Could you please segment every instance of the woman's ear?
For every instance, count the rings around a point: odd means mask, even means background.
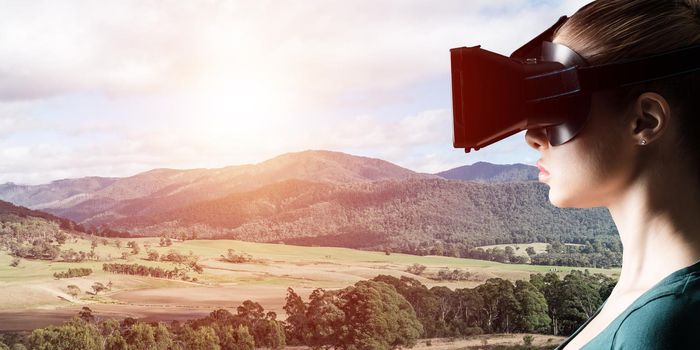
[[[647,145],[658,139],[669,124],[671,113],[669,104],[663,96],[653,92],[645,92],[637,97],[633,110],[634,114],[632,121],[631,128],[633,133],[632,137],[634,138],[636,143],[643,145]]]

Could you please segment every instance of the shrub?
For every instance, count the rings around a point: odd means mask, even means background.
[[[426,267],[425,265],[414,263],[413,265],[409,266],[405,271],[416,275],[420,275],[425,271]]]
[[[226,262],[233,263],[245,263],[253,261],[253,257],[249,254],[245,253],[237,254],[235,250],[233,249],[228,249],[227,254],[225,255],[221,255],[221,260]]]
[[[93,273],[93,270],[89,268],[69,268],[68,271],[54,273],[53,275],[56,279],[67,278],[80,277],[87,276]]]

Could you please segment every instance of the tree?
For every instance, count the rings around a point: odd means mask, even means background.
[[[92,310],[88,307],[84,306],[81,310],[78,315],[79,318],[84,321],[90,323],[94,323],[95,321],[95,317],[92,313]]]
[[[100,350],[104,349],[102,336],[94,325],[75,317],[60,326],[49,326],[45,328],[34,329],[27,339],[30,349],[41,350],[62,350],[66,349],[85,350]]]
[[[439,317],[437,313],[439,302],[435,295],[425,286],[417,280],[409,277],[403,276],[399,278],[386,275],[378,275],[371,281],[383,282],[393,286],[399,294],[400,294],[411,304],[415,311],[417,316],[424,328],[423,337],[433,337],[442,335],[441,331],[437,329],[435,320]]]
[[[260,340],[255,340],[255,344],[272,349],[281,349],[285,347],[286,343],[285,333],[284,328],[279,322],[273,319],[266,319],[262,321],[258,327],[257,332],[259,335]]]
[[[100,282],[95,282],[91,287],[93,290],[95,295],[102,291],[107,290],[107,287],[103,284]]]
[[[232,334],[232,341],[231,345],[227,350],[253,350],[255,347],[254,339],[246,327],[242,325],[238,325]]]
[[[485,316],[482,328],[488,332],[502,332],[509,333],[513,325],[512,318],[516,314],[518,305],[513,293],[513,285],[510,281],[499,278],[489,278],[485,283],[476,287],[477,292],[482,295],[484,302],[484,308]]]
[[[127,247],[131,248],[131,253],[132,255],[136,255],[139,254],[140,250],[140,248],[137,242],[135,241],[129,241],[127,245]]]
[[[340,332],[342,345],[350,346],[360,349],[387,349],[399,347],[413,347],[423,331],[423,327],[417,318],[414,310],[408,301],[391,286],[383,282],[367,281],[358,281],[355,285],[342,290],[338,296],[341,301],[341,309],[345,315],[344,326]]]
[[[155,327],[143,322],[135,322],[130,328],[125,337],[126,342],[129,346],[130,349],[141,349],[164,350],[170,349],[173,345],[172,337],[169,330],[162,323],[158,323]]]
[[[214,328],[219,339],[221,350],[255,350],[255,345],[254,338],[249,332],[247,327],[241,324],[234,328],[232,325],[221,326],[220,324],[213,324]]]
[[[529,254],[527,255],[531,257],[535,255],[536,255],[536,253],[533,247],[532,248],[531,246],[526,248],[526,253]]]
[[[219,340],[212,327],[206,326],[202,326],[194,330],[190,325],[185,325],[182,330],[182,334],[180,336],[180,340],[185,349],[192,350],[220,350]]]
[[[302,333],[306,336],[305,339],[306,345],[316,348],[327,346],[340,346],[340,335],[338,334],[345,321],[345,314],[338,304],[337,292],[327,291],[317,287],[310,295],[305,317],[308,320]]]
[[[481,321],[484,317],[484,311],[485,309],[484,300],[480,293],[478,293],[476,289],[462,288],[464,289],[455,289],[453,301],[456,305],[455,310],[456,315],[453,322],[461,334],[466,336],[471,335],[480,334],[484,332],[479,326]]]
[[[157,251],[153,250],[149,250],[147,254],[147,260],[156,261],[159,259],[159,254]]]
[[[81,291],[79,287],[76,285],[68,285],[67,288],[67,293],[73,297],[73,298],[77,298]]]
[[[307,333],[307,321],[306,317],[307,309],[307,305],[299,295],[295,293],[293,289],[290,286],[287,290],[286,302],[283,308],[288,316],[286,320],[285,329],[287,342],[291,345],[299,345],[306,344],[306,340],[309,336]]]
[[[506,246],[505,249],[505,253],[506,257],[510,260],[515,254],[515,252],[512,246]]]
[[[414,264],[408,267],[406,271],[407,272],[417,275],[421,275],[425,270],[426,268],[426,266],[418,263],[414,263]]]
[[[130,350],[129,345],[124,338],[119,332],[114,332],[109,334],[105,338],[105,350]]]
[[[172,244],[172,240],[168,237],[160,237],[159,245],[162,247],[169,246],[173,245]]]
[[[65,243],[68,237],[63,231],[59,232],[55,235],[56,242],[60,245],[66,244]]]
[[[599,292],[600,287],[595,278],[589,274],[588,269],[583,272],[577,270],[573,270],[567,274],[558,286],[556,293],[559,294],[559,302],[561,322],[561,329],[564,334],[571,334],[584,322],[591,317],[603,301]]]
[[[228,249],[226,255],[221,255],[221,260],[226,262],[235,263],[244,263],[249,262],[253,260],[253,257],[249,254],[245,253],[237,254],[235,250],[233,249]]]
[[[514,321],[517,327],[523,332],[531,333],[534,332],[544,332],[548,330],[551,324],[551,320],[548,314],[548,309],[547,302],[543,294],[531,283],[527,281],[518,280],[515,285],[514,294],[515,298],[518,302],[519,308]]]

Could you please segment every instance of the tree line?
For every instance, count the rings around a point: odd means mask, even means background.
[[[15,350],[28,349],[53,350],[82,349],[101,350],[171,349],[184,350],[252,350],[257,347],[272,349],[283,349],[290,342],[307,344],[315,349],[394,349],[400,346],[412,347],[423,329],[410,304],[390,286],[382,282],[361,281],[353,285],[337,291],[315,290],[309,298],[309,303],[294,304],[295,297],[300,298],[290,289],[288,299],[289,309],[292,313],[286,322],[278,320],[275,312],[265,310],[259,303],[247,300],[237,307],[234,313],[224,309],[215,310],[205,317],[182,322],[174,321],[168,324],[160,322],[148,323],[129,318],[120,321],[112,319],[99,320],[87,306],[75,317],[61,325],[36,329],[26,336],[19,334],[5,339],[8,345],[0,343],[0,349],[9,349],[8,344]],[[299,318],[298,312],[303,312],[305,319],[317,318],[322,321],[316,323],[296,322]],[[289,338],[290,331],[300,331],[304,338],[296,339]],[[331,325],[324,322],[331,319],[335,320]]]
[[[434,255],[485,260],[505,263],[578,267],[609,268],[620,267],[622,259],[622,246],[617,237],[601,236],[582,240],[573,245],[568,245],[560,241],[552,241],[547,243],[546,252],[537,253],[530,247],[526,250],[528,256],[516,255],[512,246],[486,248],[473,246],[467,241],[443,243],[442,241],[422,242],[416,245],[407,243],[392,251],[415,255]]]
[[[67,271],[57,272],[53,274],[54,278],[58,279],[65,278],[70,278],[88,276],[93,273],[93,270],[89,268],[69,268]]]
[[[424,328],[423,337],[450,337],[489,333],[533,332],[537,333],[567,336],[590,317],[610,294],[617,281],[600,273],[592,274],[587,271],[573,270],[561,279],[558,274],[551,272],[544,274],[531,274],[529,280],[517,280],[514,284],[508,280],[497,278],[489,278],[485,283],[473,288],[458,288],[454,290],[441,286],[428,288],[417,280],[406,276],[397,277],[380,275],[373,279],[393,286],[413,307]]]
[[[187,274],[185,269],[176,268],[168,270],[160,267],[147,266],[134,263],[132,264],[110,263],[103,263],[103,271],[118,274],[137,275],[141,276],[162,278],[171,279],[179,279],[187,281],[191,279]]]
[[[417,280],[406,276],[396,277],[383,275],[337,290],[314,289],[305,300],[290,287],[283,306],[288,318],[279,321],[275,312],[265,310],[260,304],[246,299],[233,313],[226,309],[218,309],[203,318],[171,323],[145,323],[129,318],[120,322],[115,320],[98,320],[87,307],[75,318],[62,325],[36,329],[28,337],[16,336],[11,342],[16,350],[24,346],[33,349],[105,349],[109,350],[152,349],[252,349],[256,346],[279,350],[287,345],[304,345],[316,349],[341,349],[346,350],[411,348],[421,338],[448,337],[462,337],[481,334],[522,332],[568,336],[592,315],[609,295],[616,282],[609,277],[584,271],[573,270],[561,279],[556,273],[531,274],[529,280],[512,281],[493,277],[477,287],[451,289],[440,286],[428,288]]]

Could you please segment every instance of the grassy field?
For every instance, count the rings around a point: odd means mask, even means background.
[[[476,248],[483,248],[484,250],[490,248],[498,248],[505,249],[506,246],[511,246],[514,250],[516,256],[529,257],[525,250],[529,247],[532,247],[537,254],[546,252],[546,248],[548,243],[537,242],[537,243],[510,244],[501,244],[480,246]],[[582,246],[582,244],[565,243],[564,245],[573,246]]]
[[[333,289],[346,287],[360,280],[369,279],[381,274],[396,276],[407,275],[417,279],[429,287],[439,285],[451,288],[473,288],[492,276],[511,280],[528,279],[530,274],[551,272],[555,267],[515,264],[505,264],[487,261],[436,256],[417,256],[393,253],[373,252],[341,248],[309,247],[224,240],[210,240],[174,241],[171,247],[160,247],[156,238],[134,239],[109,239],[107,245],[99,243],[95,250],[102,260],[76,263],[39,261],[22,259],[17,267],[9,266],[12,259],[6,252],[0,252],[0,323],[0,330],[29,329],[60,321],[75,314],[83,306],[88,306],[104,317],[135,317],[153,320],[184,319],[203,316],[216,308],[229,308],[233,310],[246,299],[255,301],[284,317],[283,305],[287,287],[291,287],[305,298],[315,288]],[[134,263],[171,269],[178,265],[170,262],[145,261],[148,250],[155,250],[162,254],[172,249],[186,255],[191,253],[198,256],[204,270],[202,274],[189,271],[189,276],[198,278],[196,283],[158,278],[112,274],[101,271],[103,262]],[[476,276],[475,280],[454,282],[438,281],[427,278],[443,268],[467,270]],[[229,249],[252,255],[259,262],[237,264],[221,261],[219,257]],[[78,267],[92,268],[95,272],[91,276],[56,280],[52,273]],[[90,252],[90,240],[69,241],[63,248]],[[125,246],[129,240],[136,240],[141,248],[139,255],[130,255],[127,260],[121,258],[122,252],[132,251]],[[94,296],[90,287],[95,282],[105,283],[113,282],[113,289]],[[415,262],[428,267],[421,277],[404,271]],[[67,294],[67,285],[75,284],[83,291],[77,299]],[[619,269],[588,269],[592,273],[601,273],[615,277],[619,274]],[[563,275],[576,268],[556,267],[556,272]],[[121,248],[114,245],[117,240],[121,240]]]

